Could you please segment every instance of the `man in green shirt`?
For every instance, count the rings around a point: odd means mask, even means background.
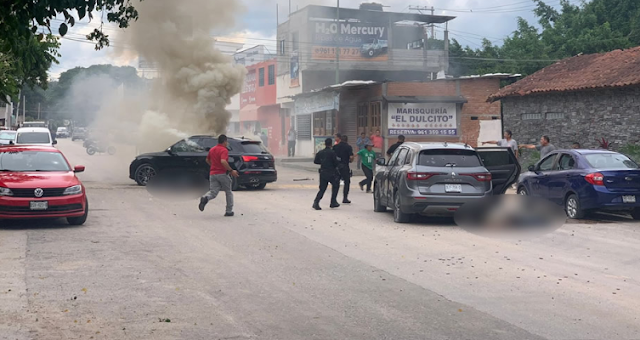
[[[358,154],[362,162],[362,169],[366,177],[367,178],[359,183],[360,189],[364,190],[365,183],[367,187],[367,193],[371,193],[371,185],[373,178],[373,163],[376,157],[376,153],[372,150],[374,144],[368,143],[365,148],[359,151]]]

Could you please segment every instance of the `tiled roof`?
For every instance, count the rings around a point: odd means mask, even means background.
[[[538,93],[563,92],[612,87],[621,87],[640,84],[640,46],[625,50],[617,50],[607,53],[584,55],[580,55],[562,60],[539,71],[521,80],[503,88],[489,97],[487,101],[492,102],[506,97],[525,96]]]

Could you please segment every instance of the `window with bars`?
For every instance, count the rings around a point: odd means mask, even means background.
[[[543,119],[543,114],[539,113],[524,113],[526,114],[522,114],[522,120],[538,120]]]
[[[303,115],[296,115],[296,123],[298,138],[300,140],[311,140],[312,138],[311,129],[312,131],[311,118],[311,114],[305,114]]]
[[[268,68],[268,85],[274,85],[275,83],[275,65],[269,65]]]
[[[259,86],[262,87],[264,86],[265,82],[265,75],[264,68],[260,68],[259,71]]]
[[[549,112],[547,113],[546,114],[546,119],[563,119],[565,118],[565,114],[562,112]]]

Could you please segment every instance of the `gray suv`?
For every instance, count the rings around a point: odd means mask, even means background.
[[[475,149],[467,145],[440,143],[417,143],[407,142],[398,147],[387,163],[384,159],[378,159],[374,180],[374,211],[383,212],[390,208],[394,211],[394,221],[398,223],[408,223],[415,214],[430,216],[451,216],[464,204],[487,196],[504,194],[510,185],[517,181],[521,168],[511,148],[492,147]]]

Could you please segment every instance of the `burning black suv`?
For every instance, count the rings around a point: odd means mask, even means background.
[[[178,142],[163,151],[138,155],[130,165],[130,178],[136,181],[140,186],[146,186],[152,177],[165,173],[191,173],[198,177],[208,179],[209,175],[209,166],[206,162],[208,151],[217,144],[217,137],[205,135],[193,136]],[[228,138],[229,162],[231,167],[239,172],[239,178],[233,178],[233,190],[237,190],[241,186],[250,189],[264,189],[267,183],[271,183],[277,181],[277,175],[274,158],[261,142],[242,138]]]

